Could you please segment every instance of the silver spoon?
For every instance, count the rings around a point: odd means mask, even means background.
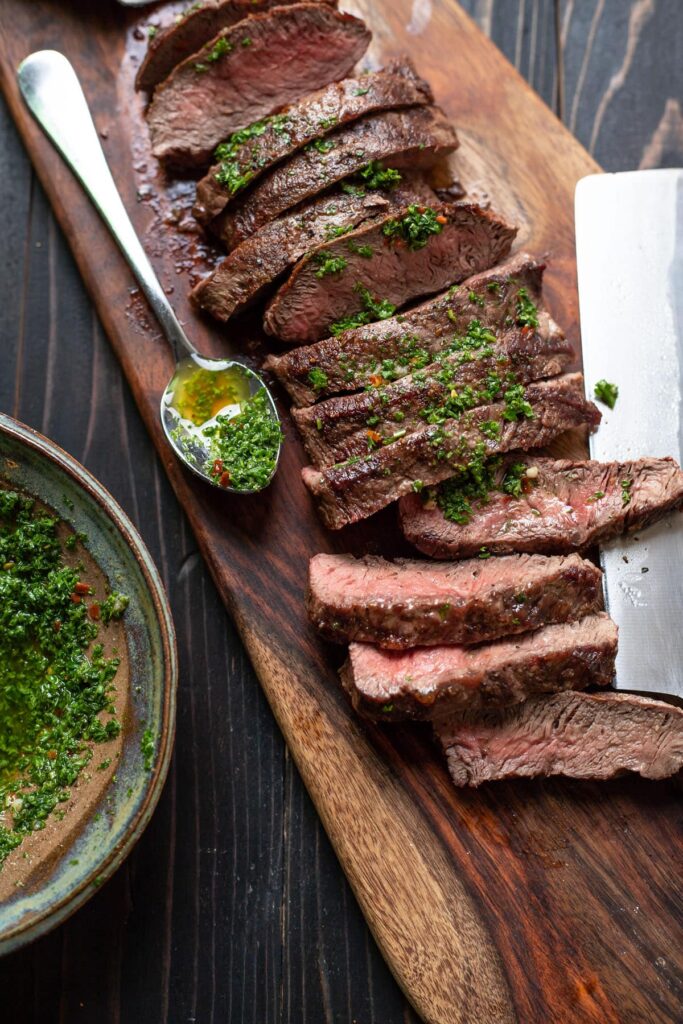
[[[229,466],[221,466],[204,430],[217,428],[217,415],[223,422],[240,412],[243,403],[264,391],[266,413],[279,428],[279,418],[271,393],[261,378],[245,364],[233,359],[212,359],[201,356],[187,337],[174,312],[139,241],[110,172],[80,83],[70,62],[57,51],[43,50],[32,54],[21,63],[17,73],[20,90],[31,112],[78,179],[115,239],[159,322],[177,360],[175,371],[162,396],[160,414],[165,435],[180,459],[196,474],[222,489],[239,493],[253,493],[268,485],[277,469],[281,444],[279,440],[268,478],[256,486],[234,487],[230,482]],[[191,377],[195,387],[209,383],[218,390],[214,401],[226,403],[221,409],[212,408],[210,418],[198,425],[182,412],[182,398]],[[204,381],[204,374],[217,375],[211,380]]]

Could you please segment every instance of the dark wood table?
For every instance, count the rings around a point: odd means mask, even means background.
[[[178,632],[180,681],[176,750],[167,785],[152,823],[123,868],[80,912],[51,935],[0,962],[0,1019],[6,1023],[220,1024],[406,1024],[417,1021],[381,959],[294,768],[235,631],[218,598],[181,511],[168,484],[64,242],[4,107],[0,107],[0,333],[3,355],[0,377],[0,407],[53,438],[82,462],[106,485],[137,524],[159,567],[169,593]],[[683,11],[679,0],[470,0],[463,4],[603,166],[611,171],[683,164]],[[415,4],[415,17],[421,17],[429,1]]]

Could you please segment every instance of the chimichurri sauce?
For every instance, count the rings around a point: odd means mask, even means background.
[[[65,560],[64,544],[58,533],[59,520],[20,493],[0,488],[0,864],[33,831],[43,828],[50,814],[70,798],[70,788],[93,755],[93,744],[117,737],[121,727],[115,715],[113,681],[119,664],[118,659],[105,657],[102,645],[95,642],[99,631],[99,624],[121,616],[128,602],[125,595],[113,593],[101,604],[95,601],[87,580]],[[74,547],[69,537],[65,546]]]

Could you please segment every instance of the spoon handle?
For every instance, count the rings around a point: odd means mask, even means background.
[[[80,182],[109,229],[135,276],[177,357],[181,350],[194,355],[196,351],[179,322],[144,251],[124,206],[108,166],[80,83],[72,66],[65,56],[53,49],[34,52],[22,62],[17,73],[20,90],[31,112]]]

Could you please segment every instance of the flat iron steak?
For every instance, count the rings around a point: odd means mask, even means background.
[[[349,555],[318,554],[310,560],[307,603],[309,618],[323,636],[335,642],[361,641],[392,649],[449,644],[476,644],[510,635],[527,632],[548,624],[572,620],[597,612],[601,603],[601,572],[594,564],[575,555],[548,558],[541,555],[519,555],[493,560],[474,559],[456,563],[435,563],[401,559],[394,561],[369,556],[357,559]]]
[[[525,777],[560,775],[581,779],[607,779],[631,771],[649,779],[662,779],[675,774],[683,765],[683,709],[664,702],[625,693],[580,693],[571,691],[532,699],[504,710],[488,709],[479,713],[449,717],[435,726],[436,735],[446,755],[451,778],[457,786],[477,786],[492,780]]]
[[[519,704],[535,694],[609,684],[613,680],[617,643],[617,628],[606,614],[602,613],[574,622],[548,625],[536,632],[477,646],[450,645],[416,648],[405,651],[389,651],[368,643],[351,643],[347,661],[341,671],[342,682],[356,710],[368,717],[392,721],[407,719],[436,719],[465,711],[481,714],[485,708]]]
[[[524,313],[532,303],[538,325],[532,329],[540,341],[564,338],[561,330],[542,307],[541,287],[544,264],[525,253],[519,253],[497,266],[469,278],[461,284],[396,316],[350,329],[312,345],[298,348],[286,353],[269,356],[265,365],[288,391],[295,405],[306,406],[325,396],[386,384],[419,370],[460,337],[465,336],[474,319],[485,329],[497,332],[509,323],[517,327],[530,326]]]
[[[483,545],[493,554],[529,551],[547,553],[558,553],[585,549],[625,532],[639,530],[683,506],[683,472],[672,458],[646,458],[625,462],[600,462],[592,460],[556,460],[515,453],[504,460],[493,474],[494,484],[484,502],[460,498],[457,479],[431,494],[406,496],[400,503],[401,526],[406,539],[422,552],[436,558],[466,558],[476,554]],[[526,476],[518,494],[510,494],[502,485],[512,463],[526,465]],[[447,518],[449,506],[457,508],[457,522]]]
[[[231,201],[275,165],[304,146],[323,139],[333,131],[364,116],[377,111],[424,105],[433,102],[428,84],[418,77],[408,57],[392,62],[383,70],[333,83],[291,104],[284,110],[233,135],[217,148],[216,155],[218,161],[198,184],[194,214],[201,223],[206,225],[216,218]]]
[[[194,167],[208,164],[217,145],[232,133],[274,113],[293,100],[332,81],[345,77],[367,48],[371,36],[363,22],[326,4],[310,2],[278,7],[246,19],[223,31],[195,54],[177,66],[163,83],[156,88],[147,115],[154,156],[175,166]]]
[[[313,250],[297,266],[268,305],[264,319],[265,330],[285,342],[299,344],[315,341],[343,328],[344,324],[387,316],[411,300],[440,290],[496,263],[509,252],[516,230],[499,217],[469,201],[428,206],[413,204],[375,224],[367,225]]]

